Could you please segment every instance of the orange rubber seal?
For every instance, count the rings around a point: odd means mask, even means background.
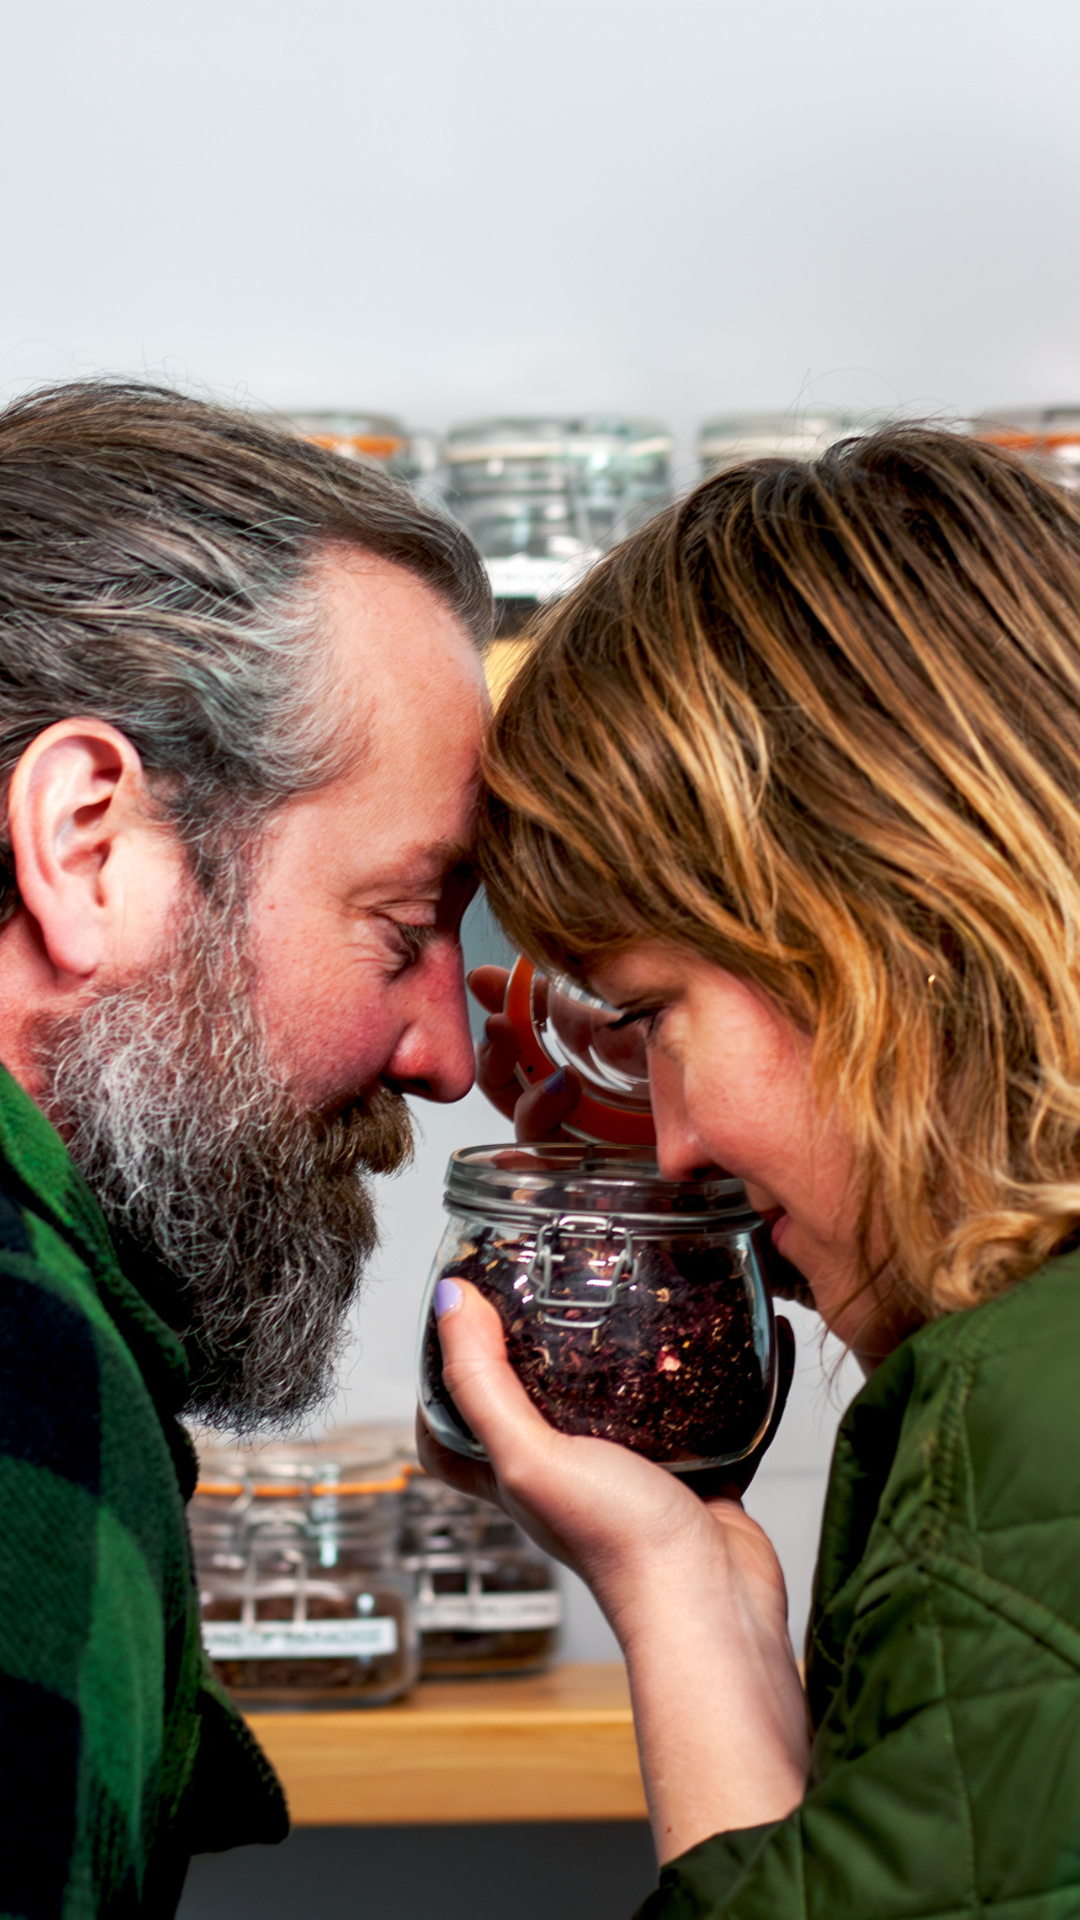
[[[1073,429],[1066,431],[1049,430],[1045,432],[1012,430],[989,431],[976,436],[982,441],[1008,450],[1027,451],[1052,450],[1080,443],[1080,425]]]
[[[195,1487],[196,1494],[223,1497],[236,1497],[248,1490],[261,1499],[296,1499],[309,1495],[323,1497],[333,1494],[344,1496],[399,1492],[405,1488],[406,1476],[403,1472],[391,1479],[329,1482],[255,1482],[248,1488],[243,1481],[235,1480],[200,1480]]]
[[[557,1063],[544,1051],[533,1025],[531,1006],[532,987],[535,970],[531,962],[520,956],[509,977],[504,1008],[518,1041],[519,1055],[515,1071],[522,1086],[526,1088],[540,1085],[555,1071]],[[631,1146],[656,1146],[656,1133],[652,1114],[609,1105],[588,1091],[584,1091],[565,1124],[570,1131],[597,1142]]]
[[[343,433],[320,433],[303,436],[312,443],[326,450],[333,450],[342,445],[350,447],[355,453],[378,459],[389,459],[402,450],[405,441],[397,437]]]

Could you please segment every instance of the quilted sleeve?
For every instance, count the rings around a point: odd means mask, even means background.
[[[1046,1920],[1080,1911],[1080,1636],[1029,1595],[986,1572],[976,1559],[941,1551],[909,1562],[901,1556],[860,1594],[849,1635],[841,1685],[815,1746],[815,1776],[800,1808],[779,1825],[715,1836],[667,1867],[640,1920],[685,1920],[705,1915],[737,1920],[938,1920],[976,1911],[1010,1920]]]

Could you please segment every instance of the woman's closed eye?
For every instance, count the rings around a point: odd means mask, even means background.
[[[644,1029],[646,1041],[652,1038],[659,1020],[664,1010],[663,1006],[655,1005],[631,1010],[623,1014],[616,1020],[608,1023],[606,1030],[610,1032],[622,1030],[633,1025],[641,1025]]]

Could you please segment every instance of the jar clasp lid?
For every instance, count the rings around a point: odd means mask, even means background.
[[[543,1324],[572,1329],[598,1330],[604,1323],[622,1292],[633,1283],[637,1259],[630,1232],[604,1215],[567,1215],[541,1227],[537,1236],[536,1247],[527,1275],[534,1286],[538,1318]],[[554,1268],[566,1259],[559,1242],[571,1239],[599,1239],[621,1246],[610,1277],[586,1276],[582,1291],[570,1291],[565,1281],[560,1291],[553,1291]]]

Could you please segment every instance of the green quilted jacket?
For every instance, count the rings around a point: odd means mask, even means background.
[[[1000,1920],[1054,1920],[1080,1915],[1080,1251],[1055,1260],[996,1301],[925,1326],[896,1351],[855,1399],[840,1428],[826,1506],[808,1648],[808,1698],[814,1736],[812,1770],[804,1802],[787,1820],[706,1840],[666,1868],[641,1920],[683,1920],[706,1915],[738,1920],[949,1920],[977,1914]]]

